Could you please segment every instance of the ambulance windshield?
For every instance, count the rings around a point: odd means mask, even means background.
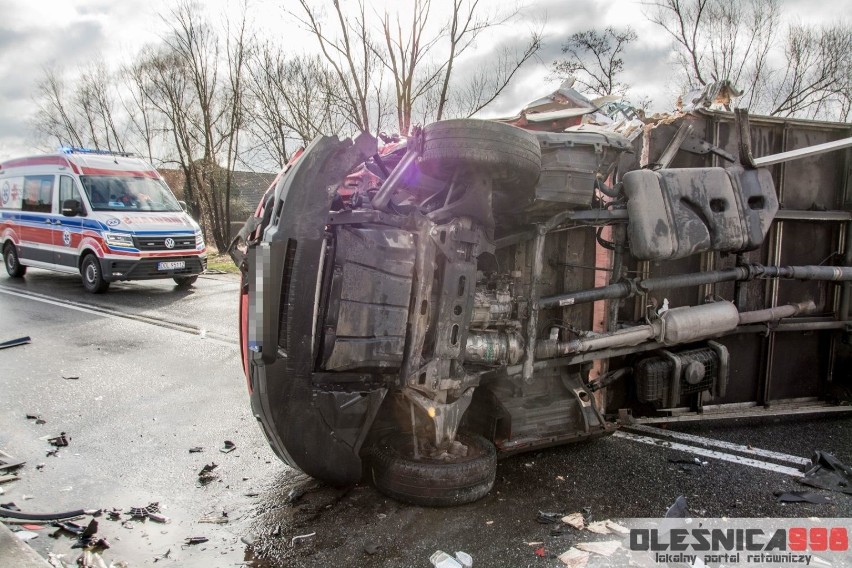
[[[182,211],[181,206],[166,185],[159,180],[148,177],[114,176],[105,175],[82,175],[80,179],[94,211],[147,211],[170,212]]]

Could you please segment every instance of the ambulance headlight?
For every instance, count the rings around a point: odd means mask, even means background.
[[[195,244],[197,249],[204,248],[204,240],[203,236],[201,232],[196,232],[195,235]]]
[[[124,247],[134,247],[132,236],[126,234],[116,233],[105,233],[105,240],[109,246]]]

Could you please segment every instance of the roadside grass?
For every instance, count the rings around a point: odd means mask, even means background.
[[[208,257],[207,268],[206,273],[219,273],[238,274],[239,270],[232,260],[229,255],[211,254]]]

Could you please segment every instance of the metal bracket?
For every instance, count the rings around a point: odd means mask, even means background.
[[[735,120],[739,143],[739,157],[741,165],[747,169],[756,169],[757,167],[752,152],[751,146],[749,116],[748,110],[744,108],[735,108]]]
[[[433,422],[435,431],[435,446],[440,448],[442,444],[454,442],[459,424],[464,413],[471,404],[474,388],[470,388],[461,395],[456,401],[449,403],[440,403],[430,399],[410,388],[405,388],[403,392],[406,398],[421,408]]]

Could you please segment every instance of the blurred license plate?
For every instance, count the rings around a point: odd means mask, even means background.
[[[159,262],[157,266],[157,270],[168,270],[185,269],[185,261],[168,261],[166,262]]]

